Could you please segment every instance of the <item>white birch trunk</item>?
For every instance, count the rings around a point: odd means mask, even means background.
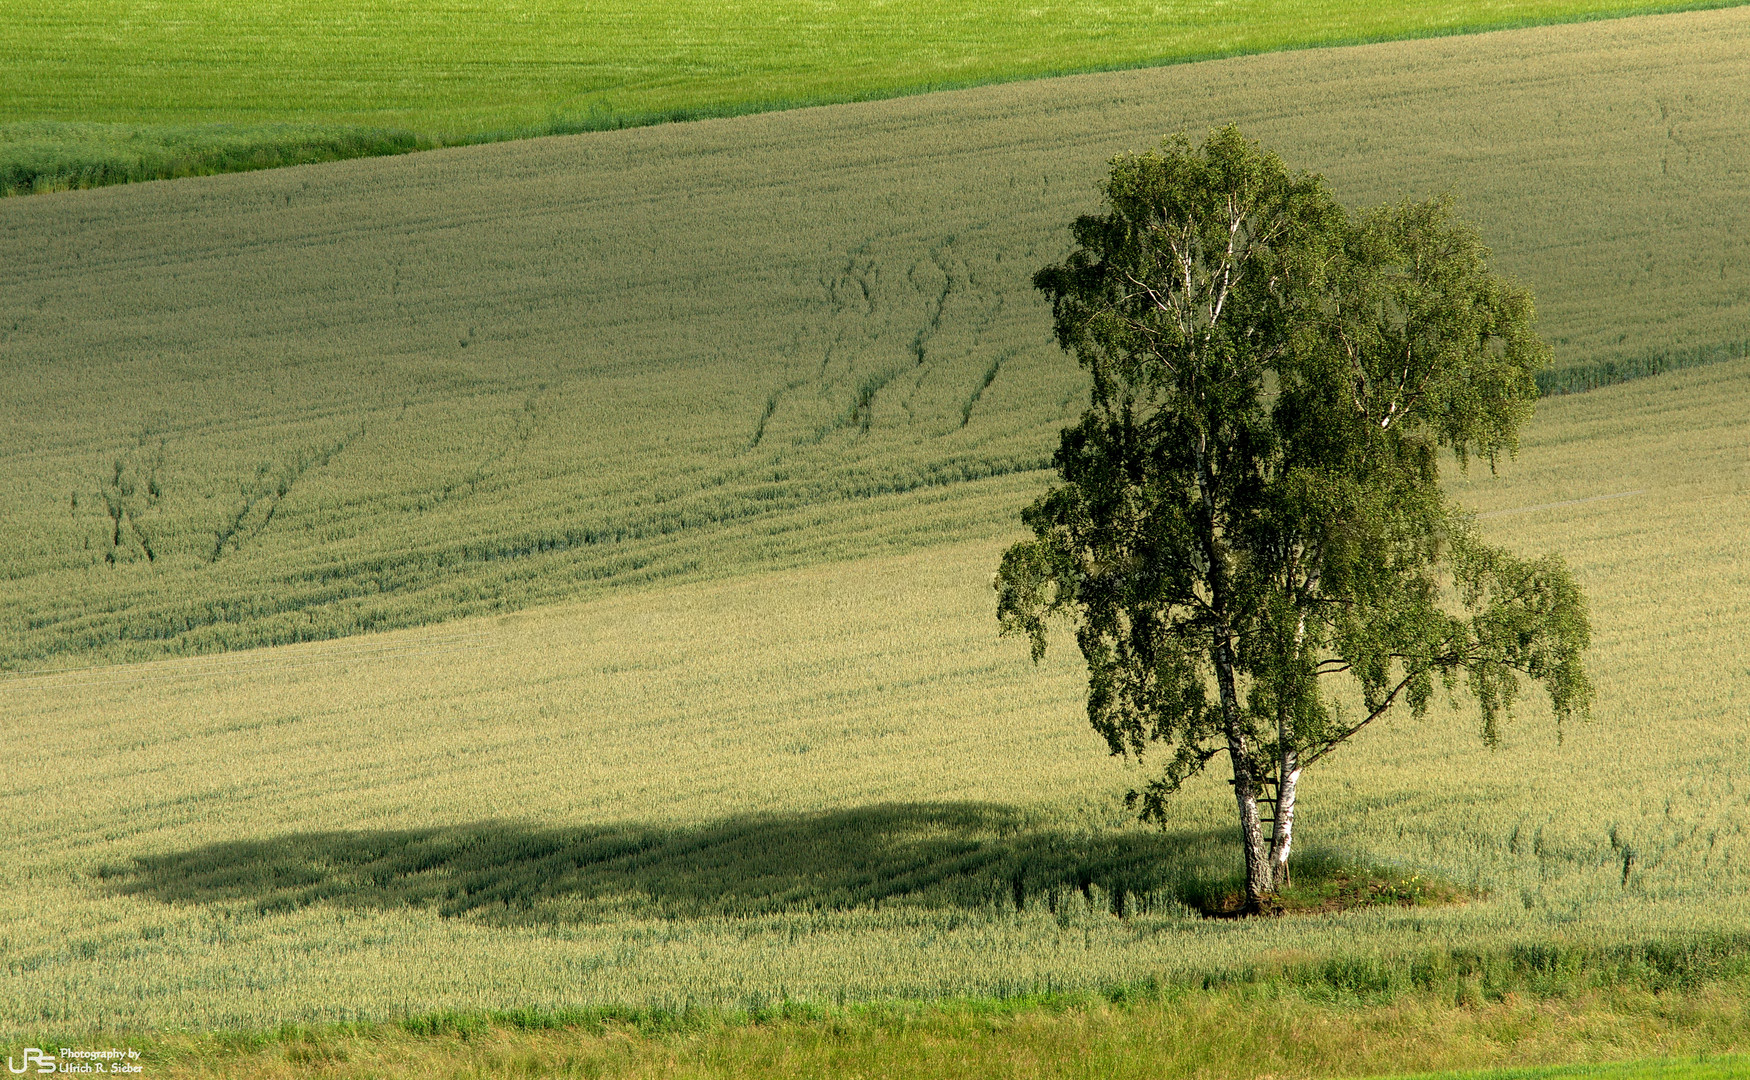
[[[1250,915],[1262,910],[1265,897],[1270,893],[1271,869],[1258,811],[1257,780],[1252,771],[1246,730],[1238,696],[1232,629],[1228,617],[1227,576],[1227,553],[1218,538],[1214,493],[1216,485],[1209,465],[1205,435],[1195,445],[1197,476],[1204,515],[1204,577],[1210,591],[1210,605],[1219,620],[1211,644],[1211,659],[1217,684],[1232,766],[1234,790],[1239,814],[1246,868],[1246,892],[1243,910]]]
[[[1296,750],[1289,749],[1284,752],[1280,765],[1280,779],[1277,791],[1277,802],[1270,857],[1272,890],[1279,891],[1290,886],[1289,859],[1292,845],[1295,799],[1298,779],[1301,771]]]
[[[1218,689],[1220,694],[1233,773],[1233,785],[1239,814],[1246,871],[1244,912],[1259,913],[1270,890],[1271,874],[1269,855],[1264,839],[1258,807],[1258,785],[1250,764],[1248,743],[1242,723],[1229,641],[1219,639],[1214,653]]]

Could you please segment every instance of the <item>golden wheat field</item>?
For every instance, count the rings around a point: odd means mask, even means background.
[[[1750,335],[1750,130],[1750,12],[1731,9],[1345,49],[1314,50],[742,118],[0,202],[0,669],[37,670],[340,637],[593,595],[603,585],[702,579],[914,549],[996,530],[1011,519],[1007,497],[1048,461],[1058,428],[1082,408],[1083,376],[1056,351],[1030,274],[1066,250],[1072,216],[1091,209],[1107,157],[1233,120],[1357,204],[1452,191],[1496,251],[1496,267],[1533,285],[1561,367],[1585,382],[1612,364],[1633,371],[1742,353]]]
[[[1229,797],[1216,777],[1199,780],[1164,833],[1128,824],[1117,798],[1135,774],[1105,754],[1081,715],[1081,674],[1066,641],[1035,669],[1020,644],[995,638],[990,574],[1009,527],[1000,524],[921,551],[607,593],[569,604],[368,637],[58,674],[15,676],[0,688],[0,735],[13,758],[0,808],[14,835],[0,879],[0,1012],[9,1027],[259,1027],[281,1022],[607,1003],[677,1009],[1059,992],[1323,958],[1359,973],[1434,950],[1602,946],[1680,932],[1735,932],[1750,918],[1750,749],[1746,535],[1750,535],[1750,361],[1733,361],[1544,402],[1516,462],[1452,482],[1493,538],[1525,551],[1562,551],[1592,598],[1598,706],[1559,743],[1540,702],[1527,698],[1498,751],[1483,747],[1471,719],[1441,713],[1367,733],[1304,783],[1303,857],[1438,875],[1481,893],[1473,902],[1233,923],[1199,918],[1175,898],[1186,885],[1232,874]],[[987,491],[988,519],[1001,520],[1045,481],[1033,475]]]

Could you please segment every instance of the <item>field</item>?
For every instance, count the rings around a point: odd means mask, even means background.
[[[1297,53],[667,127],[448,150],[407,157],[0,202],[0,394],[7,426],[0,504],[10,542],[0,556],[0,668],[37,669],[320,639],[530,606],[621,584],[713,577],[909,549],[1007,528],[1085,392],[1081,374],[1057,352],[1029,275],[1067,247],[1066,222],[1089,207],[1105,158],[1173,131],[1235,120],[1359,204],[1452,190],[1495,248],[1497,267],[1535,286],[1563,379],[1582,385],[1628,372],[1743,353],[1750,336],[1750,195],[1745,9]]]
[[[1750,1047],[1750,674],[1741,645],[1750,634],[1750,169],[1750,7],[1231,59],[795,111],[0,201],[0,743],[10,755],[0,794],[0,1040],[13,1048],[139,1037],[159,1070],[189,1075],[1041,1075],[1107,1066],[1108,1075],[1327,1076],[1658,1057],[1619,1078],[1742,1076],[1744,1061],[1696,1056]],[[1086,383],[1054,347],[1030,274],[1062,254],[1110,154],[1233,120],[1356,205],[1450,190],[1496,251],[1494,266],[1533,286],[1558,363],[1516,461],[1448,477],[1491,541],[1565,556],[1592,603],[1595,715],[1558,738],[1534,697],[1489,750],[1465,713],[1374,729],[1302,782],[1299,867],[1362,872],[1411,894],[1424,879],[1452,883],[1466,901],[1241,921],[1202,919],[1195,905],[1233,885],[1232,795],[1217,776],[1193,784],[1164,832],[1128,820],[1119,796],[1139,778],[1087,728],[1083,672],[1067,637],[1038,666],[996,633],[991,574]],[[1276,1048],[1268,1059],[1231,1053],[1234,1029]]]
[[[1025,6],[888,0],[818,3],[813,0],[680,0],[651,5],[612,0],[496,3],[456,0],[437,7],[376,0],[304,0],[260,6],[220,0],[24,1],[9,6],[0,42],[0,194],[264,167],[537,134],[592,130],[707,115],[731,115],[801,104],[867,99],[1076,71],[1116,69],[1289,48],[1446,34],[1644,12],[1723,6],[1706,0],[1421,0],[1385,5],[1343,0],[1166,1],[1122,6],[1079,0]]]
[[[1080,714],[1079,672],[1065,649],[1034,670],[1017,644],[993,639],[988,579],[1000,537],[824,566],[611,593],[578,603],[366,638],[15,680],[5,686],[0,724],[15,761],[0,812],[16,828],[0,889],[0,1011],[12,1031],[232,1029],[588,1006],[667,1012],[850,1007],[899,999],[1016,998],[1283,979],[1341,1002],[1423,993],[1455,1006],[1511,1002],[1510,992],[1580,998],[1616,978],[1676,993],[1742,969],[1750,852],[1746,820],[1746,566],[1750,361],[1733,361],[1547,402],[1517,465],[1457,486],[1497,541],[1566,554],[1593,601],[1600,697],[1594,720],[1558,741],[1537,707],[1527,707],[1497,752],[1482,747],[1470,719],[1443,714],[1375,732],[1305,782],[1303,866],[1322,860],[1438,875],[1485,894],[1469,904],[1233,923],[1196,918],[1180,901],[1187,891],[1232,877],[1227,795],[1214,777],[1187,793],[1168,832],[1125,822],[1116,797],[1135,774],[1102,753]],[[1526,1058],[1481,1037],[1453,1065]],[[1715,1008],[1731,1033],[1743,1006]]]

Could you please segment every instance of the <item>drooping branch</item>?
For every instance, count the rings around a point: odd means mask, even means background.
[[[1400,694],[1416,677],[1415,672],[1405,675],[1390,691],[1382,701],[1365,718],[1334,737],[1319,741],[1310,754],[1302,757],[1300,766],[1303,770],[1320,760],[1338,746],[1388,712]]]

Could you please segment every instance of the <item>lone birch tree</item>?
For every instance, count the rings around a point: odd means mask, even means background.
[[[1557,554],[1529,560],[1481,543],[1468,514],[1448,503],[1438,485],[1441,460],[1496,462],[1512,452],[1537,395],[1533,373],[1548,360],[1528,293],[1489,273],[1481,240],[1439,199],[1347,214],[1316,175],[1296,174],[1229,127],[1195,148],[1181,135],[1149,153],[1116,157],[1103,187],[1107,212],[1074,222],[1075,251],[1033,279],[1052,302],[1057,340],[1092,376],[1091,408],[1063,436],[1054,461],[1063,482],[1022,514],[1035,536],[1005,553],[996,580],[1001,631],[1029,637],[1035,661],[1043,657],[1051,617],[1068,618],[1088,667],[1088,716],[1115,755],[1167,754],[1161,773],[1128,798],[1144,819],[1165,822],[1168,797],[1222,753],[1228,756],[1246,865],[1245,910],[1257,912],[1288,882],[1297,786],[1304,771],[1398,706],[1423,715],[1438,687],[1474,698],[1491,746],[1525,675],[1545,685],[1557,726],[1591,702],[1582,656],[1590,635],[1584,598]]]

